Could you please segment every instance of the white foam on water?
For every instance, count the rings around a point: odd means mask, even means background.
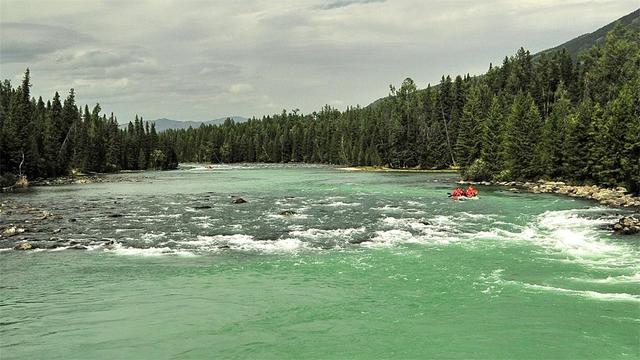
[[[518,287],[526,290],[540,292],[549,292],[566,295],[577,296],[600,301],[615,301],[640,302],[640,295],[635,294],[603,292],[588,290],[571,289],[553,286],[534,284],[511,280],[504,280],[502,276],[504,271],[503,269],[497,269],[488,274],[481,274],[479,278],[480,282],[474,282],[474,286],[488,287],[481,292],[488,294],[494,292],[500,293],[505,285]],[[632,277],[637,278],[637,276]]]
[[[452,216],[440,215],[438,215],[428,220],[432,223],[442,226],[454,226],[458,224],[456,220],[455,222]]]
[[[581,213],[589,213],[597,211],[605,211],[601,208],[595,208],[593,209],[554,211],[547,211],[537,217],[536,232],[532,237],[533,241],[542,245],[570,255],[578,258],[624,256],[630,254],[630,249],[622,244],[607,242],[602,239],[598,230],[602,226],[610,222],[610,218],[587,218],[578,215]]]
[[[609,276],[606,278],[580,278],[572,277],[568,279],[577,282],[589,283],[606,284],[640,284],[640,272],[632,275]]]
[[[457,214],[457,218],[458,218],[462,221],[469,221],[467,220],[472,219],[477,220],[475,219],[490,220],[494,219],[498,216],[495,214],[486,214],[476,213],[462,212],[458,212]]]
[[[631,267],[637,269],[640,265],[640,260],[638,252],[625,243],[610,241],[604,235],[603,226],[612,222],[616,214],[606,215],[611,209],[596,207],[596,208],[554,211],[547,211],[535,217],[525,226],[509,223],[506,230],[503,226],[464,235],[473,239],[493,239],[502,242],[524,241],[535,244],[552,253],[566,256],[566,258],[559,258],[554,261],[578,262],[591,267]],[[496,221],[495,225],[499,225]]]
[[[366,231],[366,227],[361,227],[359,228],[331,229],[323,229],[311,228],[304,230],[295,230],[290,232],[289,235],[295,237],[311,239],[332,238],[351,238],[354,234],[358,234],[362,233]]]
[[[527,289],[541,291],[547,291],[557,293],[577,296],[604,301],[621,301],[640,302],[640,295],[637,295],[625,293],[605,293],[593,291],[568,289],[544,285],[531,284],[527,283],[509,282],[510,283],[516,283]]]
[[[414,235],[407,231],[396,229],[392,229],[394,230],[378,231],[375,232],[376,235],[369,240],[371,241],[363,242],[361,246],[368,247],[388,247],[396,245],[398,243],[409,243],[418,242]]]
[[[205,236],[201,235],[197,236],[197,240],[189,240],[175,241],[180,244],[207,249],[213,246],[225,245],[230,242],[234,241],[238,242],[249,241],[253,241],[253,236],[241,234],[234,234],[232,235],[221,235]]]
[[[422,202],[414,201],[412,200],[410,200],[406,202],[409,206],[414,206],[423,207],[426,205]]]
[[[268,253],[285,253],[307,248],[306,244],[297,239],[261,240],[256,240],[252,235],[238,234],[232,235],[197,236],[197,240],[191,240],[177,241],[176,243],[194,248],[201,251],[219,251],[223,248],[227,248],[231,250],[244,251],[254,251]]]
[[[159,214],[155,215],[155,214],[148,217],[157,218],[172,218],[174,219],[179,218],[183,215],[180,213],[176,213],[178,214]]]
[[[146,233],[141,235],[141,240],[145,241],[146,242],[155,242],[161,239],[165,238],[166,234],[165,232],[160,232],[162,233]]]
[[[382,223],[388,226],[402,227],[418,231],[427,229],[430,227],[426,222],[422,222],[418,219],[414,218],[404,218],[386,217],[382,219]]]
[[[256,251],[268,253],[285,253],[294,252],[298,250],[307,248],[305,243],[297,239],[280,239],[275,241],[269,240],[236,241],[232,241],[228,243],[231,249],[235,250],[252,251]]]
[[[346,203],[341,201],[337,201],[327,204],[326,205],[326,206],[333,207],[356,207],[361,205],[361,203],[356,202],[350,203]]]
[[[117,243],[110,248],[105,250],[105,252],[112,253],[117,255],[128,256],[153,257],[162,256],[174,256],[193,257],[198,256],[191,252],[182,250],[177,250],[166,247],[156,248],[157,247],[144,248],[140,248],[126,247],[119,243]]]
[[[384,207],[375,207],[370,209],[382,212],[392,212],[397,213],[402,212],[405,210],[400,207],[396,206],[385,205]]]
[[[482,293],[487,294],[500,294],[502,291],[502,285],[503,281],[502,276],[504,269],[499,268],[494,270],[489,274],[482,273],[479,278],[480,282],[473,282],[474,287],[482,287],[486,286],[485,290],[481,290]]]

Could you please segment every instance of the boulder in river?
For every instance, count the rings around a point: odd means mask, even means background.
[[[25,232],[25,229],[23,228],[19,228],[15,226],[12,226],[7,228],[2,231],[2,237],[9,237]]]
[[[212,207],[213,206],[205,205],[197,205],[199,206],[194,206],[194,209],[211,209]]]
[[[292,210],[284,210],[279,213],[279,215],[284,216],[291,216],[296,215],[296,212]]]
[[[109,214],[108,217],[113,218],[119,218],[124,216],[123,214],[115,213],[111,214]]]
[[[349,240],[349,243],[355,245],[361,244],[364,243],[369,242],[372,240],[369,238],[356,238],[358,239],[353,239]]]
[[[247,203],[247,201],[240,197],[236,198],[235,197],[232,201],[233,204],[238,204]]]
[[[80,244],[76,244],[76,245],[71,246],[66,249],[73,250],[87,250],[87,247],[83,245]]]
[[[31,243],[24,241],[26,242],[21,242],[15,245],[14,249],[17,250],[31,250],[33,247]]]
[[[629,235],[640,233],[640,217],[629,216],[622,218],[612,226],[613,230],[618,234]]]

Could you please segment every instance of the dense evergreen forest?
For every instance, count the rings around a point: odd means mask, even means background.
[[[640,189],[640,30],[618,24],[607,36],[605,42],[582,53],[575,62],[565,50],[532,55],[522,48],[513,56],[506,57],[501,66],[490,66],[487,73],[480,76],[443,76],[439,85],[419,90],[411,79],[406,79],[399,88],[391,87],[390,97],[364,108],[351,107],[342,112],[327,106],[320,111],[305,115],[296,110],[239,123],[229,120],[223,124],[184,130],[167,130],[166,135],[175,143],[179,161],[212,162],[298,162],[438,169],[459,166],[466,178],[477,180],[514,180],[555,179],[581,183],[595,183],[607,186],[623,185],[637,194]]]
[[[74,89],[71,89],[66,99],[62,102],[57,91],[52,100],[45,103],[41,97],[36,100],[30,94],[30,73],[27,68],[22,84],[14,89],[8,79],[0,84],[0,185],[7,186],[13,184],[17,175],[25,175],[29,179],[42,178],[67,175],[71,172],[112,172],[124,169],[130,170],[147,169],[169,169],[177,167],[177,158],[170,138],[161,133],[157,134],[154,127],[136,117],[134,122],[129,122],[127,129],[119,129],[117,120],[112,113],[109,117],[101,113],[101,108],[97,103],[91,111],[85,104],[84,110],[76,105]]]
[[[604,43],[584,51],[574,60],[564,49],[533,56],[522,47],[514,56],[505,58],[501,66],[489,66],[487,73],[479,76],[443,76],[439,84],[419,90],[411,79],[405,79],[399,88],[391,86],[390,96],[367,107],[349,107],[343,112],[327,106],[317,112],[302,114],[296,110],[239,123],[228,120],[223,125],[204,125],[196,129],[170,130],[160,133],[137,117],[121,130],[115,117],[102,114],[99,104],[92,109],[77,107],[73,88],[63,102],[57,92],[51,101],[32,98],[30,92],[30,72],[26,71],[22,84],[15,89],[7,79],[0,86],[0,180],[10,184],[18,173],[31,178],[66,175],[70,172],[111,172],[123,169],[174,169],[178,162],[297,162],[438,169],[459,167],[466,178],[476,180],[522,180],[553,179],[610,186],[624,185],[632,192],[640,193],[640,30],[618,24],[607,36]]]

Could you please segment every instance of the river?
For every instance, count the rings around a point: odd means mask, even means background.
[[[24,201],[60,216],[58,237],[87,245],[88,250],[0,250],[1,281],[0,359],[166,359],[231,358],[266,359],[303,358],[640,358],[640,238],[615,236],[605,227],[624,212],[589,201],[547,194],[518,193],[503,188],[481,187],[478,201],[454,201],[446,197],[457,181],[455,174],[350,172],[324,166],[228,165],[209,170],[199,166],[173,171],[118,175],[120,181],[94,184],[38,187],[27,193],[0,195],[12,201]],[[234,205],[233,198],[241,197],[248,202]],[[113,240],[113,245],[100,245],[100,240]]]

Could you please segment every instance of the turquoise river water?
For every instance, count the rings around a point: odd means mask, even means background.
[[[26,201],[61,217],[59,237],[88,245],[89,251],[68,250],[0,251],[0,359],[288,359],[471,358],[640,359],[640,237],[615,236],[605,227],[624,212],[584,200],[546,194],[515,193],[503,188],[481,187],[478,201],[453,201],[445,195],[455,186],[455,174],[351,172],[323,166],[238,165],[118,175],[125,181],[82,185],[39,187],[26,194],[0,195],[13,201]],[[243,197],[248,203],[232,204],[232,196]],[[97,240],[114,240],[112,245],[101,245]]]

